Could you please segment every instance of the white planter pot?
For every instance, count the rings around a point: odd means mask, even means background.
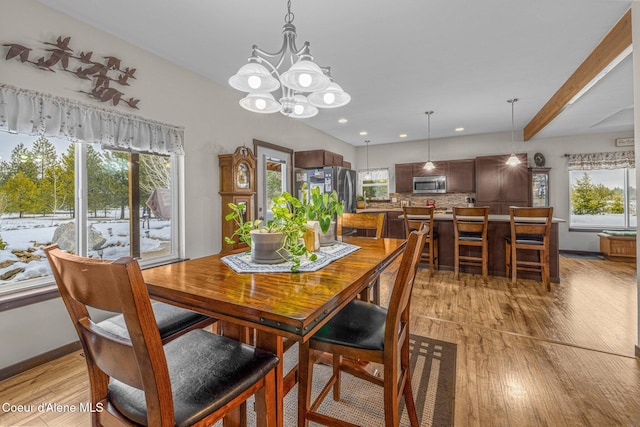
[[[328,230],[325,234],[321,230],[320,232],[320,246],[329,246],[334,244],[336,239],[336,222],[332,221]]]
[[[253,262],[259,264],[275,264],[284,262],[285,260],[282,255],[286,255],[282,251],[278,252],[283,246],[285,239],[285,234],[280,232],[276,233],[270,233],[259,230],[253,230],[251,233],[252,242],[251,247],[251,257]]]

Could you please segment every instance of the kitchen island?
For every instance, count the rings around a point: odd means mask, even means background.
[[[490,214],[488,227],[489,253],[489,275],[506,277],[505,266],[506,262],[505,255],[505,237],[510,236],[510,215],[494,215]],[[453,218],[452,214],[434,214],[434,228],[438,231],[439,265],[439,270],[454,270],[454,239]],[[563,219],[553,218],[550,237],[550,252],[549,256],[550,266],[550,281],[560,283],[559,266],[559,246],[558,223],[565,222]],[[519,272],[517,277],[540,280],[540,274],[531,272]],[[461,266],[460,271],[477,274],[481,274],[481,267]],[[479,253],[480,248],[468,247],[460,248],[461,254],[468,254]],[[519,259],[536,259],[537,254],[532,251],[524,251]]]

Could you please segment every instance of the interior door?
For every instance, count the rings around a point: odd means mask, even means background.
[[[293,165],[292,158],[293,150],[268,143],[262,141],[254,140],[254,150],[256,158],[256,218],[265,221],[272,219],[271,214],[271,208],[273,197],[284,191],[292,192],[292,187]]]

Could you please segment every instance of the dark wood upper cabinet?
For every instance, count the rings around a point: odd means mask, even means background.
[[[475,159],[466,159],[462,160],[442,161],[433,162],[435,167],[432,171],[425,171],[424,166],[425,162],[395,164],[395,171],[396,193],[409,193],[413,192],[413,177],[424,176],[438,176],[443,175],[447,177],[447,192],[462,192],[473,193],[475,190]]]
[[[402,164],[395,164],[395,173],[396,193],[408,193],[413,191],[412,185],[413,179],[413,163],[406,163]]]
[[[465,159],[463,160],[453,160],[448,162],[447,183],[447,192],[463,192],[470,193],[475,191],[475,159]]]
[[[448,161],[438,161],[434,163],[434,169],[430,170],[423,169],[426,162],[412,163],[413,167],[413,176],[438,176],[447,175],[448,169]]]
[[[490,206],[490,214],[508,214],[508,206],[527,206],[529,202],[529,176],[527,164],[527,153],[517,155],[522,162],[516,166],[505,165],[509,155],[484,156],[476,158],[476,206]]]
[[[311,150],[307,151],[296,151],[294,155],[294,165],[298,168],[312,168],[328,166],[336,166],[343,167],[344,163],[342,155],[325,150]],[[350,163],[347,164],[350,168]]]

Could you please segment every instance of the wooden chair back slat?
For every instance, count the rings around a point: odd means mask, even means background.
[[[437,231],[435,228],[434,213],[434,208],[430,206],[403,206],[403,218],[405,229],[405,235],[409,236],[412,231],[420,230],[426,226],[427,233],[426,240],[421,258],[421,261],[428,262],[430,276],[433,276],[434,272],[438,267],[438,254]]]
[[[484,282],[488,283],[488,221],[489,207],[454,207],[452,212],[454,231],[454,275],[456,279],[459,278],[460,266],[463,265],[481,267]],[[471,252],[469,247],[480,247],[480,255]],[[460,255],[461,248],[470,250]]]
[[[149,425],[162,425],[165,420],[173,420],[173,402],[167,364],[159,331],[157,327],[149,296],[137,261],[129,256],[112,262],[88,259],[63,252],[55,245],[45,249],[62,298],[69,312],[86,355],[91,382],[93,403],[107,400],[107,390],[108,376],[145,391]],[[95,325],[89,314],[88,307],[122,313],[131,339],[113,335]]]
[[[351,230],[371,230],[375,231],[375,238],[381,238],[384,236],[385,220],[385,213],[344,213],[337,217],[337,234],[342,235]]]
[[[400,323],[409,321],[409,304],[415,276],[424,246],[427,239],[427,227],[425,226],[419,231],[414,231],[410,233],[395,280],[388,307],[387,318],[385,329],[385,346],[390,345],[398,346],[398,334],[401,330]]]

